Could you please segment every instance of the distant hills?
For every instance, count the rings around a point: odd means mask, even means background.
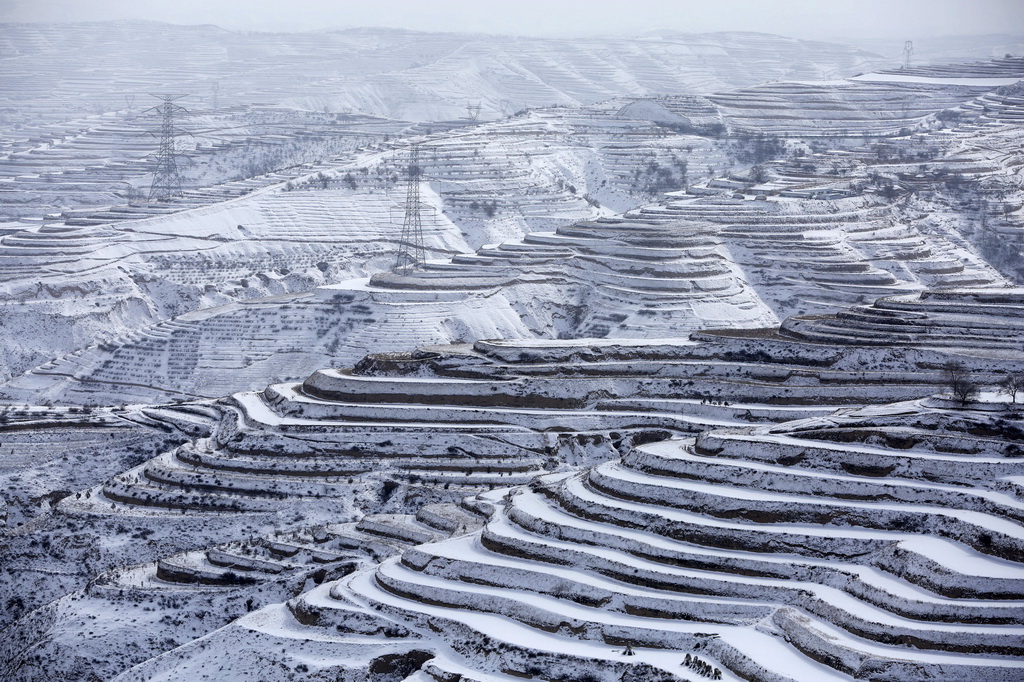
[[[125,94],[170,91],[192,93],[191,100],[220,105],[272,103],[321,111],[349,111],[409,120],[440,120],[466,116],[466,105],[480,105],[482,117],[494,117],[527,107],[588,104],[619,96],[706,92],[754,85],[778,79],[840,77],[894,65],[892,58],[840,44],[799,40],[761,33],[686,34],[666,31],[634,38],[551,39],[452,33],[431,33],[375,28],[309,33],[235,33],[211,25],[181,26],[146,21],[66,24],[9,24],[0,26],[0,68],[5,84],[0,90],[0,102],[22,113],[28,108],[39,114],[98,113],[126,108]]]

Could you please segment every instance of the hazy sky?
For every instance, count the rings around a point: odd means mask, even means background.
[[[504,0],[0,0],[0,21],[78,21],[120,19],[145,19],[187,24],[208,23],[239,30],[309,30],[363,26],[387,26],[430,31],[440,30],[550,36],[635,33],[662,28],[697,32],[731,30],[761,31],[805,38],[840,39],[844,37],[896,39],[979,33],[1024,33],[1024,0]]]

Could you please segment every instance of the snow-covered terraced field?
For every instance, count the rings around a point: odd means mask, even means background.
[[[728,99],[766,97],[787,108],[811,102],[801,121],[820,122],[833,99],[875,121],[911,101],[922,132],[886,142],[889,156],[916,143],[934,148],[936,170],[925,173],[908,156],[896,162],[870,145],[838,153],[819,152],[773,163],[765,183],[733,177],[693,182],[733,163],[733,142],[673,132],[657,124],[644,102],[528,112],[499,122],[421,131],[429,266],[407,278],[385,277],[287,301],[272,297],[386,270],[401,218],[401,170],[408,154],[407,141],[366,148],[326,168],[321,190],[313,173],[288,192],[278,176],[256,194],[161,217],[102,224],[54,224],[2,231],[0,251],[11,323],[40,333],[6,341],[7,398],[41,393],[54,400],[108,402],[112,386],[122,386],[133,400],[163,400],[176,395],[211,397],[264,384],[267,377],[297,378],[320,366],[326,356],[347,365],[368,352],[497,336],[661,336],[720,326],[757,327],[796,314],[820,314],[927,287],[1001,286],[1007,281],[962,243],[952,226],[964,208],[927,199],[895,203],[878,195],[882,177],[894,193],[931,191],[954,178],[994,185],[982,234],[1019,237],[1018,206],[1004,198],[1020,166],[1007,145],[1018,128],[1001,113],[1014,108],[1014,91],[941,86],[836,81],[814,84],[784,83],[721,94]],[[674,98],[665,105],[698,129],[711,118],[712,99]],[[938,130],[936,113],[960,105],[960,126]],[[674,194],[655,205],[629,210],[662,191],[687,185],[692,194]],[[651,240],[650,229],[663,231],[671,248],[622,246]],[[65,356],[42,355],[42,339],[56,339]],[[617,211],[626,211],[618,227],[601,222]],[[304,313],[274,312],[278,304],[300,307]],[[992,142],[1007,152],[985,150]]]
[[[137,215],[135,220],[76,225],[50,223],[36,227],[5,230],[0,245],[0,261],[10,319],[25,327],[43,326],[69,350],[89,352],[83,339],[118,343],[114,330],[121,328],[126,336],[143,331],[145,326],[194,309],[215,307],[228,302],[309,289],[316,285],[387,269],[402,220],[404,185],[398,178],[408,153],[405,143],[369,150],[328,170],[325,190],[316,173],[290,186],[279,176],[276,186],[243,197],[181,212],[169,205],[164,216]],[[430,185],[424,188],[427,257],[442,258],[467,249],[465,241],[478,245],[609,212],[598,201],[627,209],[647,198],[634,189],[634,178],[624,169],[689,155],[695,160],[721,164],[723,157],[706,138],[670,135],[648,122],[616,118],[613,111],[568,114],[550,112],[455,133],[433,133],[425,139],[423,156]],[[30,337],[16,343],[8,338],[7,364],[22,371],[24,359],[37,352]],[[632,160],[609,156],[600,150],[628,136],[638,155]],[[421,338],[410,339],[406,346],[439,339]]]
[[[928,291],[918,295],[883,298],[868,306],[861,306],[829,316],[792,317],[786,320],[781,327],[782,334],[819,343],[855,343],[889,345],[897,343],[909,346],[1010,349],[1015,345],[1015,330],[1024,314],[1024,293],[1019,288],[1000,291],[999,289],[970,291]]]
[[[116,571],[103,578],[104,586],[114,589],[128,585],[132,581],[148,589],[173,591],[196,585],[223,587],[231,585],[233,580],[249,584],[276,579],[290,574],[311,573],[317,582],[347,574],[357,567],[375,564],[415,545],[469,532],[480,527],[487,515],[469,503],[463,505],[451,503],[426,503],[414,514],[366,514],[358,522],[329,524],[259,538],[257,542],[235,541],[202,550],[166,557],[128,572]]]
[[[615,455],[639,432],[694,432],[707,426],[789,418],[817,404],[854,405],[927,395],[943,386],[942,364],[951,356],[964,359],[988,383],[1019,363],[1024,318],[1020,290],[978,290],[884,299],[873,308],[858,308],[829,318],[799,318],[785,322],[781,330],[701,332],[691,341],[484,341],[471,345],[426,347],[413,353],[368,355],[354,369],[314,371],[303,383],[275,384],[258,393],[241,393],[220,402],[221,420],[212,437],[192,441],[106,483],[85,506],[113,503],[158,514],[183,510],[215,512],[255,512],[302,505],[349,511],[352,491],[368,479],[405,487],[389,504],[410,498],[454,503],[476,489],[525,483],[543,471]],[[960,327],[960,343],[941,330]],[[904,319],[920,319],[916,337]],[[871,348],[899,345],[885,354]]]
[[[132,23],[88,26],[8,26],[0,34],[0,212],[11,209],[0,226],[0,399],[41,406],[0,408],[0,551],[14,559],[0,586],[0,677],[141,680],[214,679],[479,682],[537,679],[582,682],[921,680],[1018,682],[1024,674],[1024,419],[1016,403],[1024,352],[1024,290],[1015,285],[1024,230],[1021,59],[875,72],[891,63],[850,48],[756,34],[685,35],[659,31],[637,39],[542,40],[376,30],[269,35]],[[197,136],[191,189],[169,202],[140,201],[153,160],[131,92],[191,92]],[[426,260],[405,271],[396,268],[410,160],[416,159]],[[980,392],[952,397],[957,372]]]
[[[791,58],[811,76],[832,70],[845,74],[886,63],[879,56],[838,45],[803,42],[765,35],[672,35],[636,40],[582,41],[577,45],[545,40],[389,31],[345,31],[305,35],[229,33],[215,27],[182,27],[129,21],[125,23],[58,25],[5,25],[0,60],[0,101],[10,113],[0,124],[0,216],[37,221],[58,209],[74,225],[96,224],[208,203],[292,177],[290,166],[328,157],[409,128],[402,120],[426,121],[435,130],[465,125],[465,100],[476,100],[488,120],[531,107],[588,105],[611,98],[751,85],[786,72]],[[189,193],[167,205],[145,203],[158,140],[150,133],[159,130],[159,115],[145,111],[156,102],[148,93],[189,94],[182,102],[192,112],[177,124],[194,136],[183,142],[190,161],[181,160]],[[239,175],[260,175],[276,169],[275,177],[222,183]],[[257,68],[252,55],[263,55]],[[552,49],[562,58],[551,61]],[[761,54],[751,65],[743,61]]]
[[[953,409],[946,403],[927,400],[858,410],[766,427],[708,431],[694,439],[679,439],[631,448],[622,458],[573,474],[550,474],[526,486],[483,496],[490,518],[478,532],[420,545],[369,570],[360,571],[216,632],[203,647],[192,645],[142,664],[118,679],[139,681],[159,672],[209,669],[205,646],[226,640],[247,642],[236,655],[241,666],[262,634],[292,657],[301,656],[289,641],[315,639],[322,645],[313,669],[354,670],[390,649],[377,632],[412,636],[405,649],[423,651],[417,666],[437,680],[441,670],[459,670],[469,680],[549,677],[585,664],[595,679],[689,679],[695,666],[716,679],[799,680],[1017,680],[1024,664],[1024,568],[1022,564],[1024,504],[1014,483],[1024,472],[1013,450],[1019,440],[1019,414]],[[272,614],[280,625],[262,628]],[[995,428],[1008,438],[991,440]]]
[[[123,519],[149,532],[201,525],[208,545],[162,540],[173,552],[140,545],[135,566],[109,568],[66,608],[67,628],[87,617],[90,606],[194,600],[248,600],[248,611],[304,584],[300,598],[247,615],[226,629],[125,672],[124,679],[208,673],[219,664],[263,679],[278,660],[332,671],[365,669],[377,658],[418,649],[430,654],[416,666],[429,675],[449,670],[480,681],[567,672],[586,658],[599,678],[690,679],[697,669],[729,679],[849,679],[868,672],[877,679],[1012,679],[1019,667],[1019,582],[1010,561],[1020,550],[1019,431],[1007,401],[961,409],[947,398],[860,409],[860,405],[926,396],[943,389],[943,362],[957,358],[985,385],[1021,364],[1020,291],[988,289],[885,299],[877,307],[904,316],[927,314],[931,327],[960,323],[965,337],[991,340],[964,348],[893,336],[888,347],[861,343],[856,333],[812,343],[770,330],[699,331],[692,339],[497,340],[368,356],[351,370],[324,369],[306,378],[217,402],[212,435],[200,436],[56,505],[62,514],[113,528]],[[171,624],[128,630],[115,619],[108,625],[133,646],[133,663],[168,650],[151,636]],[[200,406],[138,410],[135,418],[185,424]],[[206,659],[207,644],[224,636],[239,659]],[[835,318],[870,331],[873,322],[854,310]],[[316,642],[317,657],[304,659],[299,642]],[[783,426],[742,427],[803,417]]]
[[[377,274],[368,280],[321,288],[317,293],[230,305],[181,316],[118,340],[113,339],[40,366],[8,383],[3,392],[13,397],[27,391],[57,400],[104,402],[112,389],[146,402],[180,395],[210,397],[264,384],[267,376],[291,379],[322,365],[324,356],[349,365],[365,354],[434,343],[541,336],[632,338],[680,336],[700,329],[765,327],[792,315],[832,313],[888,295],[918,291],[925,287],[1000,287],[1007,282],[976,255],[946,235],[901,222],[899,212],[879,198],[856,197],[827,201],[781,197],[760,201],[675,194],[656,204],[615,217],[578,222],[454,256],[450,261],[434,260],[409,275]],[[369,210],[383,220],[386,196],[308,192],[275,194],[216,214],[224,233],[268,241],[276,238],[288,251],[263,263],[274,276],[249,280],[256,284],[287,283],[289,266],[317,273],[316,264],[331,253],[304,240],[318,235],[311,221],[319,218],[324,241],[341,237],[345,226],[329,201],[355,201],[361,210],[338,249],[351,248]],[[222,283],[242,295],[253,256],[216,243],[200,257],[200,267],[177,270],[172,257],[156,256],[163,277],[198,286],[209,269],[219,270]],[[460,249],[449,230],[427,231],[433,256]],[[385,259],[385,242],[370,239],[359,253]],[[234,228],[234,220],[261,227]],[[267,225],[282,225],[276,234]]]
[[[999,85],[1011,83],[1024,78],[1024,57],[1008,56],[987,61],[925,64],[861,75],[855,78],[859,80],[889,82],[911,82],[958,83],[962,81],[969,83],[976,80],[983,84],[991,84],[986,81],[1001,81]]]
[[[834,82],[779,82],[708,96],[718,107],[725,123],[733,129],[754,133],[765,133],[788,137],[838,137],[887,136],[897,134],[903,129],[912,129],[924,118],[941,110],[958,106],[998,84],[981,84],[975,87],[938,84],[879,83],[851,80]]]
[[[366,116],[318,114],[255,106],[196,112],[177,124],[189,143],[179,140],[179,164],[184,192],[180,196],[149,198],[159,139],[153,134],[160,122],[158,113],[107,113],[61,123],[51,123],[19,128],[25,143],[0,156],[0,217],[24,228],[60,218],[64,224],[76,226],[100,225],[161,215],[231,199],[272,184],[284,182],[336,165],[326,161],[408,128],[407,123]]]

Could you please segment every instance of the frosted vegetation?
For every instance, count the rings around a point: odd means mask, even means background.
[[[0,680],[215,680],[656,682],[710,680],[1020,681],[1024,675],[1024,138],[1024,58],[963,61],[963,41],[908,69],[865,49],[758,34],[653,34],[633,39],[542,40],[365,29],[317,34],[234,34],[212,27],[131,24],[5,25],[0,33],[0,584]],[[149,93],[183,93],[176,147],[183,192],[151,197],[161,126]],[[403,239],[411,176],[417,181],[422,244]],[[420,246],[424,260],[397,270],[397,253]]]

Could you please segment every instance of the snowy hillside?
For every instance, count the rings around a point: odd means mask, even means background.
[[[9,24],[0,34],[0,219],[40,220],[59,206],[63,213],[89,210],[114,220],[141,212],[106,208],[145,198],[153,172],[161,122],[157,95],[183,95],[175,123],[183,134],[176,144],[188,157],[184,170],[186,188],[205,192],[210,186],[324,159],[408,129],[408,121],[428,122],[436,129],[476,119],[493,120],[528,108],[588,105],[614,98],[730,89],[782,78],[838,77],[891,66],[891,62],[855,48],[761,34],[659,34],[630,39],[547,40],[500,36],[421,33],[380,29],[294,34],[235,33],[212,27],[137,22],[47,25]],[[211,191],[229,193],[237,188],[216,188]]]
[[[372,29],[297,34],[228,32],[213,26],[180,26],[143,22],[50,25],[9,24],[0,31],[0,67],[7,76],[0,97],[16,100],[17,120],[38,120],[39,116],[59,120],[59,111],[99,113],[125,109],[124,93],[191,92],[219,106],[265,102],[316,111],[349,111],[406,120],[446,120],[466,115],[466,103],[479,104],[486,119],[535,106],[592,104],[615,96],[714,91],[784,78],[842,77],[893,64],[891,60],[853,47],[751,33],[685,34],[670,32],[633,38],[549,39]]]
[[[423,344],[492,338],[539,338],[671,336],[714,327],[765,327],[791,315],[831,312],[888,295],[934,287],[1003,286],[1009,282],[962,239],[973,214],[949,200],[949,178],[1001,186],[1020,179],[1014,156],[986,159],[964,146],[990,137],[1021,143],[1019,128],[1000,119],[946,131],[934,117],[951,104],[974,107],[977,97],[953,87],[941,101],[916,105],[915,129],[872,146],[856,142],[839,152],[822,141],[813,111],[804,115],[811,134],[785,144],[762,133],[715,138],[671,133],[664,128],[624,116],[637,110],[594,109],[585,114],[553,109],[473,128],[431,135],[422,145],[425,173],[431,181],[428,240],[429,265],[407,276],[386,275],[385,249],[396,237],[397,225],[385,225],[380,242],[359,252],[369,280],[328,286],[311,294],[216,306],[217,298],[247,297],[238,281],[263,282],[268,276],[245,270],[268,245],[234,229],[236,221],[254,235],[312,234],[313,221],[327,219],[317,251],[336,238],[335,259],[351,251],[354,235],[346,237],[333,215],[307,202],[346,201],[366,212],[378,198],[379,179],[369,190],[271,191],[203,212],[203,226],[218,228],[234,246],[217,244],[209,253],[245,248],[245,264],[179,251],[185,263],[213,263],[218,277],[207,276],[202,312],[184,314],[122,338],[109,338],[29,370],[2,388],[8,398],[100,403],[211,396],[263,386],[267,378],[298,378],[328,363],[351,364],[367,352],[396,351]],[[351,265],[320,273],[302,246],[303,261],[282,253],[277,262],[314,285]],[[395,168],[396,150],[364,154],[357,184],[379,177],[372,168]],[[769,157],[760,178],[745,170],[692,182],[710,165],[743,169],[760,155]],[[190,229],[195,213],[139,223],[163,234]],[[689,190],[666,193],[661,201],[615,216],[608,210],[643,203],[652,188],[673,189],[690,180]],[[143,268],[158,281],[174,272],[164,256]],[[272,294],[293,291],[300,285],[271,272]],[[849,82],[816,86],[817,92],[846,98]],[[350,229],[363,231],[369,218],[383,225],[380,204],[375,219],[363,212]],[[771,130],[774,118],[749,112],[747,119]],[[898,85],[878,85],[871,89],[905,96]],[[742,94],[765,101],[778,97],[755,89]],[[942,173],[920,173],[923,158]],[[401,186],[385,182],[393,202]],[[359,160],[332,173],[342,177]],[[19,259],[22,252],[10,249],[0,254]],[[906,154],[912,144],[928,156]],[[862,123],[881,119],[861,114]],[[1006,212],[999,224],[1016,219]]]
[[[897,64],[851,47],[755,33],[682,34],[663,30],[632,38],[541,39],[375,29],[274,34],[135,22],[0,26],[0,681],[136,682],[201,680],[289,682],[822,682],[1021,682],[1024,664],[1024,58]],[[131,93],[191,93],[181,135],[150,136],[156,120]],[[180,159],[184,187],[148,196],[149,183]],[[965,39],[952,53],[978,49]]]
[[[128,680],[183,679],[219,671],[229,679],[299,679],[303,673],[358,676],[390,657],[413,670],[458,671],[468,679],[574,669],[586,655],[601,677],[691,679],[684,660],[698,658],[727,679],[847,680],[858,670],[873,670],[883,679],[1013,679],[1019,663],[1019,538],[1020,414],[1005,397],[989,393],[966,410],[950,397],[922,398],[943,389],[943,364],[955,358],[987,385],[1021,364],[1021,290],[953,292],[877,302],[892,328],[927,319],[926,329],[959,327],[963,343],[924,330],[908,344],[856,310],[833,319],[858,333],[835,333],[829,345],[803,338],[799,329],[698,333],[692,340],[489,342],[368,357],[353,370],[317,372],[302,382],[234,396],[216,404],[120,412],[141,427],[175,423],[200,435],[105,481],[94,471],[87,489],[53,503],[65,518],[90,520],[70,527],[18,500],[17,513],[38,516],[34,532],[7,541],[25,570],[5,586],[32,609],[53,594],[68,594],[8,628],[6,656],[26,680],[40,670],[96,670]],[[24,654],[21,643],[43,635],[42,660]],[[95,548],[78,538],[96,533],[107,539]],[[86,627],[106,635],[81,641],[77,633]],[[857,407],[905,399],[893,406]]]
[[[40,354],[61,347],[65,352],[102,350],[110,344],[169,335],[161,326],[150,335],[149,326],[162,324],[183,329],[214,314],[248,315],[255,307],[234,302],[254,301],[387,270],[393,261],[404,212],[408,143],[369,146],[301,176],[260,179],[241,196],[199,201],[199,208],[168,203],[164,215],[117,221],[71,219],[35,227],[14,226],[0,240],[0,284],[9,326],[40,331],[26,338],[5,337],[7,372],[19,373],[52,356]],[[726,165],[727,157],[715,140],[674,134],[646,121],[618,118],[612,108],[581,111],[543,111],[501,122],[416,137],[423,147],[426,244],[430,258],[445,258],[478,246],[645,203],[655,193],[651,168],[658,169],[657,181],[672,189],[686,182],[688,162],[694,163],[693,178],[708,174],[707,167]],[[255,367],[251,378],[258,383],[278,369]],[[272,298],[259,305],[273,312],[285,301]],[[200,309],[210,309],[196,319],[180,316]],[[212,389],[215,396],[234,390],[231,385]],[[321,360],[288,376],[318,367]],[[431,339],[411,336],[413,344]],[[269,357],[265,348],[252,357]],[[316,333],[322,337],[333,323]]]

